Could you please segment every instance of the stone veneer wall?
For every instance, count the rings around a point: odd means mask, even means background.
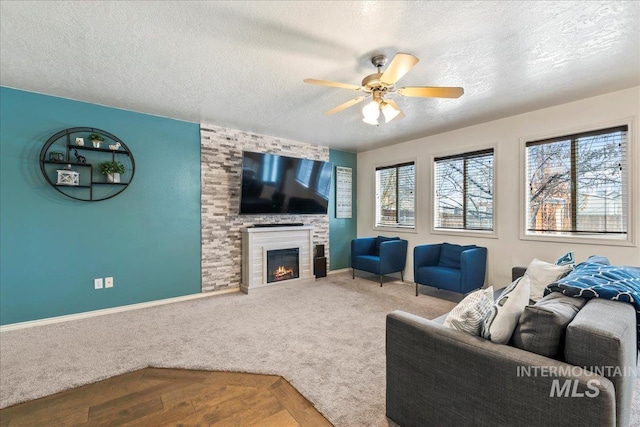
[[[263,152],[325,161],[329,161],[329,148],[209,125],[201,124],[201,152],[202,266],[202,292],[238,287],[241,282],[241,228],[260,223],[283,223],[300,222],[314,227],[313,236],[313,244],[324,244],[327,260],[329,260],[329,224],[328,215],[239,215],[239,200],[241,180],[242,151]]]

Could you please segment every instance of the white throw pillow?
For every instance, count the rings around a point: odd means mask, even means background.
[[[444,322],[444,326],[474,335],[479,336],[481,331],[482,323],[484,318],[493,305],[493,288],[491,285],[489,288],[483,289],[473,292],[465,297],[458,305],[451,310]]]
[[[482,336],[487,339],[499,344],[504,344],[508,343],[518,323],[520,317],[529,301],[530,289],[530,280],[526,275],[517,279],[506,288],[490,309],[483,322],[482,329]]]
[[[529,265],[525,273],[530,279],[531,293],[530,299],[536,302],[542,298],[545,287],[563,277],[571,271],[573,267],[570,265],[556,265],[542,261],[536,258]]]

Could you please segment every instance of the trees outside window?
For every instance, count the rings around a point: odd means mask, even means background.
[[[434,158],[435,175],[434,204],[434,229],[474,230],[493,231],[494,181],[494,160],[493,149],[490,149],[443,157]]]
[[[415,162],[409,162],[390,166],[380,167],[376,168],[376,221],[375,225],[378,227],[392,227],[415,228]]]
[[[527,186],[526,191],[527,213],[526,230],[528,234],[587,235],[607,234],[625,237],[627,232],[627,202],[628,198],[627,179],[627,126],[622,126],[526,143]]]

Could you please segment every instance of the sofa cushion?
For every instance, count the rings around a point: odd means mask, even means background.
[[[446,243],[442,243],[440,252],[439,265],[441,267],[446,267],[460,269],[461,267],[460,260],[461,254],[464,250],[471,249],[477,247],[474,245],[464,246],[453,244]]]
[[[525,275],[530,278],[531,294],[530,299],[535,302],[539,301],[543,296],[545,287],[563,277],[573,269],[572,265],[562,265],[560,266],[542,261],[536,258],[528,265]]]
[[[504,344],[508,343],[518,323],[519,318],[529,301],[530,289],[530,282],[527,275],[517,279],[508,286],[489,310],[482,324],[482,336],[487,339],[499,344]]]
[[[563,358],[564,346],[567,325],[572,321],[580,309],[586,303],[586,299],[568,297],[558,292],[554,292],[544,297],[534,305],[526,307],[520,319],[513,335],[513,342],[514,346],[530,352],[557,359]]]
[[[378,256],[379,256],[380,246],[380,244],[386,241],[399,240],[401,239],[398,237],[393,237],[377,236],[375,243],[374,251],[373,255]]]
[[[444,326],[474,335],[478,336],[481,330],[482,322],[487,313],[493,304],[493,286],[488,288],[479,290],[471,293],[464,298],[448,315],[444,322]]]
[[[458,292],[460,287],[461,271],[462,270],[444,267],[419,267],[416,272],[416,277],[414,278],[417,282],[438,288],[442,288],[446,285],[446,289]]]
[[[621,427],[630,425],[630,417],[636,380],[637,349],[636,324],[636,312],[634,306],[627,303],[595,298],[588,301],[567,327],[564,353],[566,362],[572,365],[591,367],[609,379],[614,384],[616,411],[616,424]]]
[[[369,272],[376,274],[380,274],[380,259],[378,256],[370,255],[359,255],[352,258],[352,267],[361,270]]]

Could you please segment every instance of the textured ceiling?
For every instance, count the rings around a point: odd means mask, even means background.
[[[640,2],[499,1],[445,2],[356,1],[352,2],[236,2],[110,1],[106,2],[10,1],[0,1],[0,85],[184,120],[211,124],[353,151],[370,149],[621,89],[640,85]],[[357,84],[376,69],[370,63],[371,56],[384,53],[391,59],[396,52],[408,52],[421,59],[397,86],[463,86],[466,93],[458,99],[395,98],[407,117],[377,127],[363,124],[359,105],[328,117],[322,113],[358,95],[348,90],[303,84],[305,77]]]

